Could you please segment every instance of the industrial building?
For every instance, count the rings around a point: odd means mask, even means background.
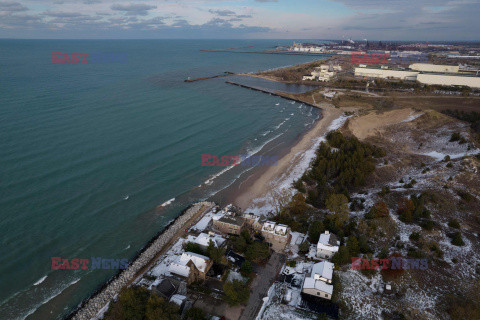
[[[341,71],[342,69],[340,65],[329,65],[323,64],[319,67],[316,67],[313,72],[309,75],[303,76],[302,80],[316,80],[324,82],[328,81],[334,76],[335,76],[336,72]]]
[[[389,69],[383,65],[381,68],[361,66],[355,68],[355,76],[369,78],[395,79],[409,81],[417,81],[423,84],[433,85],[454,86],[465,86],[473,88],[480,88],[480,77],[476,76],[474,72],[459,72],[459,66],[438,65],[417,63],[410,65],[410,71],[406,70],[399,70]]]
[[[419,72],[413,71],[408,71],[388,69],[382,68],[366,67],[356,67],[355,70],[355,76],[365,77],[370,78],[395,79],[415,81]]]
[[[447,73],[458,73],[459,71],[459,66],[443,65],[439,65],[423,63],[415,63],[408,66],[412,70],[423,72],[428,72]]]
[[[456,86],[467,86],[473,88],[480,88],[480,77],[463,75],[445,74],[421,73],[417,77],[417,81],[424,84],[433,85]]]

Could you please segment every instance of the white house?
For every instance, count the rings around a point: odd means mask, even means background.
[[[213,261],[209,258],[205,256],[198,254],[190,252],[184,252],[179,258],[177,262],[170,263],[168,271],[172,274],[185,279],[188,284],[201,280],[205,280],[206,274],[209,270],[213,264]]]
[[[322,235],[321,233],[317,246],[317,257],[327,259],[329,259],[339,250],[340,242],[336,236],[328,231],[325,231]]]
[[[193,242],[198,244],[204,249],[208,247],[210,243],[210,241],[212,241],[215,247],[220,247],[225,243],[226,239],[220,235],[216,234],[213,232],[209,232],[208,234],[204,233],[200,233],[198,236],[193,239]]]
[[[302,290],[303,293],[316,296],[324,299],[331,300],[333,292],[332,278],[333,276],[333,264],[327,261],[323,261],[314,265],[310,277],[305,278]]]

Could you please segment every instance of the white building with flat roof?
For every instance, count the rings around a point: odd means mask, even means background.
[[[449,74],[442,74],[422,73],[418,75],[417,80],[421,83],[431,85],[457,86],[465,86],[473,88],[480,88],[480,77],[474,76],[465,76]]]
[[[366,67],[355,67],[355,76],[361,77],[372,78],[391,79],[395,79],[415,81],[419,73],[415,71],[407,71],[387,69]]]
[[[458,73],[459,71],[459,66],[443,65],[439,65],[424,63],[414,63],[408,67],[412,70],[423,72],[432,72],[451,73]]]

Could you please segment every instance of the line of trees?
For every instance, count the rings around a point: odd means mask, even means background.
[[[354,137],[346,137],[338,131],[332,131],[327,134],[327,143],[322,143],[316,153],[316,157],[312,164],[312,169],[304,174],[300,180],[295,185],[300,192],[307,191],[308,194],[306,202],[318,208],[327,208],[327,198],[329,209],[339,209],[332,211],[341,212],[340,207],[344,206],[345,200],[350,198],[350,192],[355,189],[365,185],[367,177],[375,170],[375,159],[380,158],[385,156],[385,152],[380,148],[370,144],[361,142]],[[304,182],[307,186],[305,189]]]

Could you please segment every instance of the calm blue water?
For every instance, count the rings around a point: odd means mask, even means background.
[[[223,78],[184,84],[183,79],[219,74],[225,71],[250,72],[312,61],[318,57],[203,52],[199,49],[223,48],[253,45],[260,49],[291,41],[214,40],[193,41],[187,40],[112,40],[108,41],[72,40],[0,40],[0,257],[0,319],[60,319],[114,272],[110,270],[51,270],[51,257],[76,258],[130,258],[189,203],[210,197],[245,175],[250,168],[244,167],[226,170],[201,166],[201,154],[208,153],[213,155],[272,154],[276,146],[292,144],[320,115],[317,110],[264,94],[226,84]],[[111,52],[128,54],[128,62],[99,64],[51,64],[51,51],[68,52]],[[171,205],[158,206],[173,198]]]

